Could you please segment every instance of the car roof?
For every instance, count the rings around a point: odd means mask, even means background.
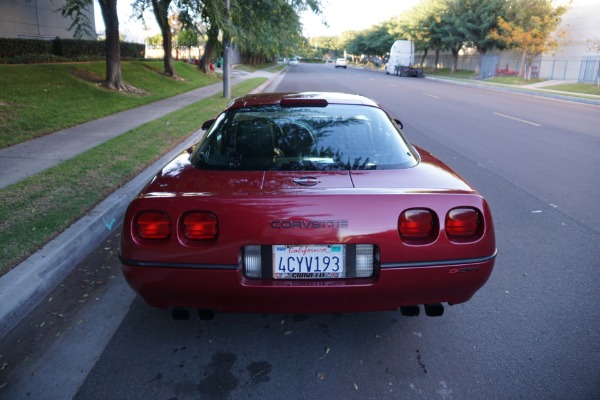
[[[234,99],[227,107],[228,110],[265,105],[279,105],[283,103],[287,105],[306,105],[325,106],[329,104],[336,104],[359,105],[370,106],[380,108],[378,104],[372,100],[362,95],[337,92],[287,92],[285,93],[261,93],[248,95]]]

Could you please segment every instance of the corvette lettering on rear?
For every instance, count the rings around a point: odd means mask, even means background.
[[[280,220],[273,220],[271,223],[271,227],[275,229],[324,229],[328,228],[331,229],[348,228],[348,220]]]

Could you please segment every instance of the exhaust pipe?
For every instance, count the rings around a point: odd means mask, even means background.
[[[401,306],[400,309],[401,314],[406,317],[415,317],[419,315],[420,313],[420,309],[418,305],[414,305],[410,306]]]
[[[444,306],[440,303],[435,303],[431,304],[424,304],[424,306],[425,312],[427,316],[432,317],[442,316],[444,311]]]
[[[173,319],[178,320],[188,320],[190,316],[189,310],[188,310],[184,308],[177,307],[173,307],[171,311],[171,315]]]
[[[206,321],[210,320],[213,320],[215,315],[213,311],[212,310],[204,309],[199,309],[198,311],[198,315],[201,321],[202,320]]]

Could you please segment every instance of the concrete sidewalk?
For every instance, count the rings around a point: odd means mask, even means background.
[[[186,106],[223,91],[221,82],[194,90],[133,109],[118,113],[19,144],[0,150],[0,189],[17,182],[78,155],[117,136]],[[250,73],[239,71],[233,71],[232,85],[253,77],[272,78],[275,74],[265,71]]]
[[[119,227],[127,205],[156,173],[171,159],[201,138],[203,131],[197,131],[169,153],[127,184],[118,190],[60,235],[19,265],[0,278],[0,339],[4,336],[81,262],[92,249],[112,232]],[[0,188],[10,185],[84,152],[96,146],[139,126],[222,91],[223,83],[218,83],[134,109],[119,113],[8,148],[0,150]],[[260,77],[268,78],[266,82],[252,92],[265,91],[280,74],[262,70],[250,73],[235,70],[232,77],[233,85],[249,78]]]

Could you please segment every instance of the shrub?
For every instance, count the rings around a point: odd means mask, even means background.
[[[34,39],[12,39],[0,38],[0,63],[7,64],[19,64],[60,62],[69,61],[80,61],[101,60],[105,58],[105,49],[106,45],[105,41],[62,39],[58,37],[51,41]],[[145,45],[136,43],[121,42],[121,57],[124,59],[143,59],[145,54]]]

